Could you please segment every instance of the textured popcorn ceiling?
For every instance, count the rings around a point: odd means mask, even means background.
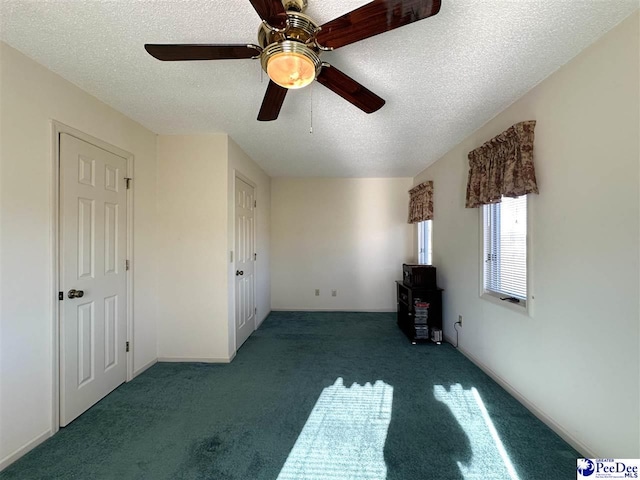
[[[387,104],[379,111],[368,116],[319,84],[288,93],[278,121],[259,123],[256,118],[267,83],[257,60],[239,60],[166,63],[150,57],[143,48],[143,43],[255,43],[260,20],[248,0],[175,0],[139,1],[1,0],[0,34],[3,40],[50,69],[159,134],[178,134],[226,132],[272,176],[414,176],[638,8],[638,0],[490,0],[443,0],[439,15],[327,53],[321,57],[384,98]],[[321,24],[362,5],[368,0],[310,0],[306,13]]]

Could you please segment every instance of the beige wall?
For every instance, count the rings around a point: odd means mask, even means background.
[[[263,321],[270,311],[269,258],[270,178],[225,134],[210,135],[158,136],[158,239],[159,249],[158,282],[158,355],[160,360],[222,362],[229,361],[235,354],[235,329],[234,290],[233,265],[230,261],[230,252],[234,247],[234,218],[233,197],[235,172],[242,174],[255,184],[258,204],[256,226],[258,260],[256,265],[258,321]]]
[[[412,258],[412,228],[407,223],[408,190],[411,186],[411,178],[273,178],[272,183],[271,268],[272,309],[395,311],[396,305],[394,281],[402,277],[402,263]],[[338,291],[336,297],[330,296],[333,289]],[[315,289],[320,289],[320,296],[314,296]]]
[[[636,13],[475,133],[414,179],[416,184],[427,179],[434,180],[433,262],[438,268],[438,282],[445,289],[444,304],[445,334],[451,337],[459,313],[465,316],[460,335],[460,348],[498,376],[586,454],[599,457],[636,458],[640,456],[639,264],[639,55],[639,17]],[[479,210],[464,208],[468,152],[516,122],[536,119],[535,159],[540,195],[530,196],[530,261],[532,315],[528,316],[479,298]]]
[[[162,360],[228,361],[227,292],[226,278],[227,274],[226,248],[227,244],[227,135],[214,135],[158,136],[158,244],[159,248],[158,285],[158,357]]]
[[[0,468],[49,435],[52,428],[53,328],[52,229],[52,119],[61,122],[134,154],[134,260],[134,371],[139,371],[156,360],[155,302],[156,266],[154,254],[156,246],[156,150],[154,134],[0,41],[0,252],[0,436]]]

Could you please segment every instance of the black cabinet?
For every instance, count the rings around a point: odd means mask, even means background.
[[[397,281],[397,322],[399,327],[413,343],[425,341],[430,341],[432,335],[432,331],[442,331],[442,295],[443,289],[439,288],[415,287],[411,287],[404,285],[402,281]]]

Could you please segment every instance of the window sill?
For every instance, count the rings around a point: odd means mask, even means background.
[[[486,291],[480,294],[480,298],[481,298],[497,305],[503,306],[516,312],[530,316],[529,306],[530,302],[522,299],[519,303],[512,303],[506,300],[501,300],[501,298],[505,298],[505,294],[498,294],[490,291]]]

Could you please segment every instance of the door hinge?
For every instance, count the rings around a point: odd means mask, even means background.
[[[130,342],[128,341],[127,340],[126,345],[125,351],[128,352],[130,351]]]
[[[58,295],[58,300],[64,300],[64,295],[62,291],[60,291]]]
[[[254,200],[254,208],[257,208],[257,201]]]
[[[130,262],[129,260],[125,260],[125,269],[127,272],[130,268]]]
[[[254,308],[254,313],[257,314],[257,307]]]
[[[130,189],[131,183],[132,178],[126,177],[125,176],[126,188],[126,189]]]
[[[254,253],[254,260],[257,260],[257,253]]]

